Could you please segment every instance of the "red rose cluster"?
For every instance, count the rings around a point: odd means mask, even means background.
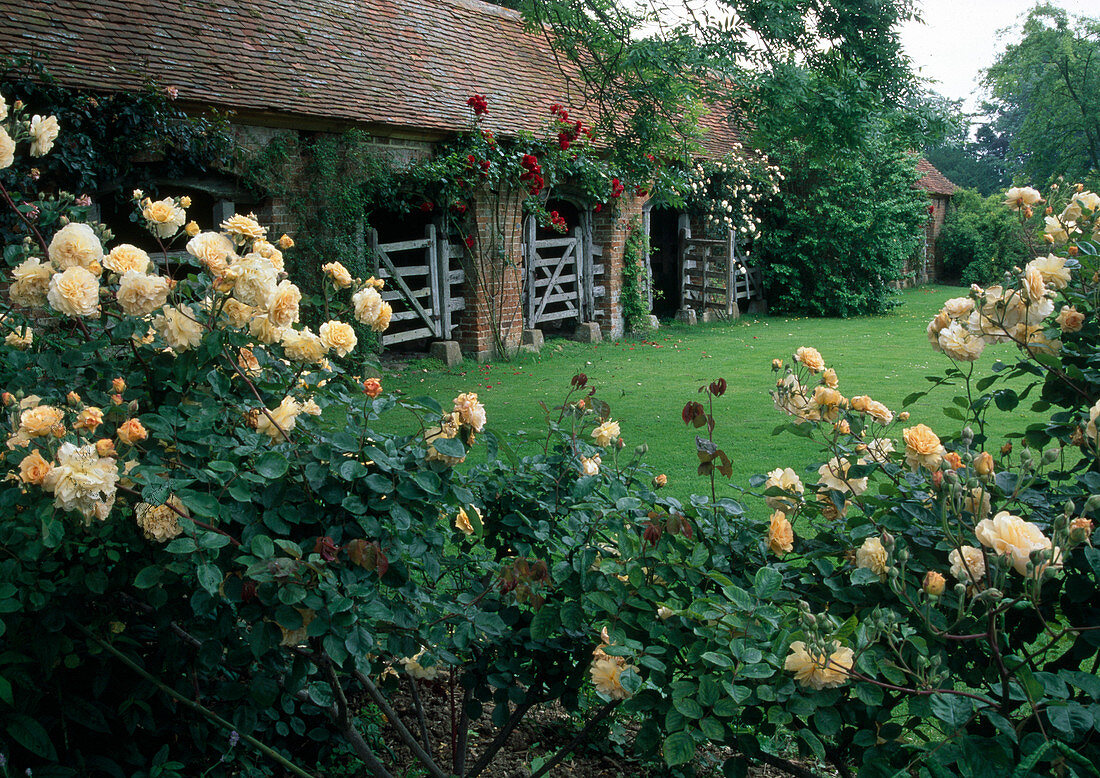
[[[469,154],[467,158],[468,167],[472,169],[479,169],[479,174],[483,177],[487,176],[491,164],[490,160],[486,159],[479,162],[473,154]]]
[[[552,227],[562,232],[567,231],[567,224],[565,218],[560,215],[558,211],[554,210],[549,212],[550,221]]]
[[[543,189],[545,184],[540,165],[536,157],[530,154],[524,154],[520,164],[524,168],[525,172],[520,176],[520,180],[527,182],[530,194],[534,195],[539,193]]]
[[[568,150],[570,146],[582,134],[591,139],[592,133],[580,120],[570,121],[568,112],[562,105],[555,103],[550,108],[550,113],[556,117],[559,127],[558,138],[559,146],[563,151]]]
[[[475,115],[479,117],[488,113],[488,103],[485,95],[473,94],[467,101],[467,105],[471,108]]]
[[[612,178],[612,185],[611,198],[619,198],[625,190],[625,187],[618,178]]]

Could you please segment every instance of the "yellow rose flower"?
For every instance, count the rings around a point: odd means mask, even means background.
[[[621,683],[621,676],[624,671],[634,667],[622,664],[613,657],[593,659],[590,668],[590,673],[593,684],[598,692],[614,700],[628,699],[632,694],[626,690]]]
[[[130,271],[141,273],[147,273],[151,261],[149,255],[143,250],[130,244],[117,244],[103,260],[102,265],[108,269],[120,275]]]
[[[455,528],[470,536],[475,530],[464,507],[460,508],[456,516],[455,523]],[[474,512],[478,516],[479,522],[482,520],[482,515],[479,509],[475,506],[470,506]]]
[[[177,514],[173,507],[186,515],[188,514],[181,500],[174,495],[170,495],[164,504],[156,506],[141,501],[135,505],[135,514],[136,522],[147,539],[162,543],[166,542],[182,534],[183,530],[179,522]]]
[[[582,456],[580,457],[581,469],[581,474],[585,476],[593,476],[598,475],[602,461],[598,455],[590,458]]]
[[[200,261],[214,277],[222,277],[227,274],[229,266],[228,261],[234,254],[234,247],[232,242],[222,234],[211,232],[200,232],[190,239],[185,246],[186,251]]]
[[[73,317],[99,317],[99,282],[95,275],[83,267],[72,266],[60,273],[55,274],[51,279],[47,297],[50,306],[60,313]]]
[[[335,320],[331,320],[321,325],[318,334],[326,349],[335,351],[340,357],[344,357],[357,346],[357,337],[353,328],[348,324]]]
[[[856,568],[867,568],[884,580],[888,567],[888,554],[880,539],[876,537],[867,537],[856,553]]]
[[[267,299],[266,307],[268,317],[275,326],[287,327],[294,323],[299,321],[299,307],[302,294],[298,287],[289,281],[285,279],[273,289]]]
[[[832,368],[828,368],[823,371],[822,378],[824,385],[832,389],[838,389],[839,381],[836,371]]]
[[[138,419],[131,418],[118,427],[117,432],[118,440],[125,445],[132,445],[137,442],[147,439],[148,435],[147,431]]]
[[[325,346],[321,339],[307,327],[301,330],[286,329],[283,333],[281,341],[286,357],[293,361],[308,364],[318,364],[325,355]]]
[[[383,302],[380,309],[378,317],[371,325],[373,331],[379,333],[385,331],[389,326],[393,313],[391,305],[387,302]]]
[[[984,556],[980,549],[967,545],[951,551],[948,558],[951,575],[963,583],[976,583],[982,580],[986,573]]]
[[[337,289],[343,289],[349,287],[353,281],[351,274],[341,262],[333,262],[322,265],[322,271],[327,274]]]
[[[18,326],[16,330],[5,336],[5,343],[10,346],[19,350],[26,350],[32,345],[34,336],[33,330],[27,326]]]
[[[198,346],[201,342],[203,337],[203,328],[189,307],[182,306],[165,306],[159,315],[154,318],[153,325],[157,332],[165,341],[170,348],[177,352],[185,351]]]
[[[250,334],[261,342],[267,344],[273,344],[282,340],[286,332],[284,328],[276,327],[265,313],[264,315],[255,315],[249,320],[248,325]]]
[[[113,458],[100,456],[95,445],[90,443],[79,448],[72,443],[66,442],[61,444],[57,454],[57,463],[46,476],[43,482],[43,489],[54,494],[56,507],[63,510],[79,512],[88,523],[94,518],[105,520],[113,507],[119,474],[116,462]]]
[[[143,317],[166,304],[171,285],[168,279],[158,276],[153,276],[134,270],[129,270],[122,275],[117,293],[117,301],[125,314],[135,317]]]
[[[243,245],[266,238],[267,229],[259,224],[254,214],[246,216],[237,214],[222,222],[220,228],[230,240],[239,245]]]
[[[42,156],[50,151],[59,133],[59,123],[55,116],[43,117],[35,114],[31,120],[29,127],[31,138],[30,156]]]
[[[479,401],[477,393],[464,393],[457,396],[454,401],[454,411],[458,416],[462,424],[470,426],[476,432],[481,432],[487,420],[485,408]]]
[[[255,314],[255,309],[251,306],[246,305],[235,298],[229,298],[224,301],[222,308],[222,312],[227,316],[231,326],[238,328],[246,326]]]
[[[143,208],[142,215],[145,220],[150,231],[160,239],[168,238],[176,234],[183,226],[186,220],[185,211],[171,198],[165,198],[158,201],[150,201]]]
[[[81,267],[98,277],[102,273],[103,247],[98,237],[89,225],[75,222],[63,227],[55,233],[48,247],[48,252],[50,260],[56,270],[63,271],[73,267]]]
[[[1064,333],[1078,332],[1083,328],[1084,314],[1078,311],[1075,306],[1063,306],[1056,319],[1056,322]]]
[[[9,290],[9,296],[14,304],[26,307],[39,307],[46,303],[50,283],[53,273],[53,268],[51,264],[42,262],[38,257],[30,257],[12,270],[14,281]]]
[[[868,484],[868,478],[848,478],[848,472],[851,465],[847,459],[842,457],[834,457],[819,468],[819,483],[827,489],[844,493],[850,492],[857,496],[866,491]]]
[[[1035,258],[1026,265],[1027,270],[1035,269],[1039,272],[1043,281],[1053,289],[1061,290],[1067,287],[1071,279],[1071,271],[1066,266],[1066,259],[1052,254],[1043,257]]]
[[[804,485],[798,475],[793,468],[778,468],[768,473],[764,486],[765,490],[778,487],[791,496],[766,496],[765,501],[773,510],[782,511],[789,511],[795,509],[798,505],[804,492]]]
[[[300,404],[290,396],[286,396],[282,401],[279,406],[265,414],[261,412],[257,420],[257,431],[268,436],[274,442],[281,442],[287,439],[283,433],[288,433],[293,430],[296,424],[296,419],[302,410]]]
[[[234,296],[243,303],[253,306],[264,306],[276,288],[278,280],[278,272],[271,261],[256,253],[251,253],[231,264],[225,274],[226,279],[232,283]]]
[[[940,349],[950,357],[958,361],[972,362],[979,359],[986,345],[985,340],[973,336],[970,331],[958,322],[953,322],[948,326],[939,332],[938,341]]]
[[[4,127],[0,127],[0,169],[4,169],[9,167],[14,163],[16,144]]]
[[[97,407],[89,406],[81,410],[73,424],[74,429],[93,433],[103,423],[103,413],[101,409]]]
[[[922,582],[922,588],[925,593],[930,596],[935,597],[941,596],[944,592],[946,583],[944,576],[940,572],[930,570],[925,575]]]
[[[794,677],[801,685],[818,690],[841,686],[847,682],[854,660],[854,653],[851,648],[841,647],[827,656],[823,655],[811,654],[803,641],[794,641],[790,647],[790,652],[785,661],[785,669],[794,672]]]
[[[975,529],[975,535],[982,544],[992,549],[996,554],[1010,557],[1014,568],[1020,575],[1027,575],[1031,552],[1038,550],[1052,550],[1052,544],[1037,525],[1010,514],[1006,511],[1001,511],[991,519],[985,519],[979,522]],[[1060,565],[1061,555],[1060,550],[1054,549],[1051,558],[1055,566]],[[1043,563],[1036,572],[1040,575],[1047,566]]]
[[[1042,199],[1041,194],[1035,189],[1031,187],[1012,187],[1005,194],[1005,205],[1012,210],[1017,211],[1037,203]]]
[[[778,510],[770,516],[767,541],[769,550],[777,556],[781,557],[793,550],[793,528],[785,513]]]
[[[594,439],[596,444],[601,447],[606,447],[610,445],[612,441],[620,437],[621,433],[620,425],[614,421],[608,420],[597,427],[592,431],[591,435]]]
[[[822,372],[825,368],[825,364],[821,355],[815,348],[802,346],[798,348],[794,355],[794,360],[801,363],[812,373]]]
[[[974,309],[975,305],[974,300],[969,297],[956,297],[946,301],[942,310],[946,313],[949,318],[953,320],[958,320],[969,316]]]
[[[197,222],[191,219],[184,227],[184,232],[190,237],[194,237],[201,233],[201,228]]]
[[[354,315],[357,321],[368,326],[373,326],[380,314],[383,301],[378,291],[371,286],[366,286],[354,294],[351,301],[354,307]]]
[[[930,428],[923,424],[919,424],[913,427],[904,429],[903,436],[906,446],[906,461],[915,472],[922,466],[931,471],[937,471],[946,452],[938,437]]]
[[[443,670],[443,666],[438,663],[426,667],[422,665],[420,661],[426,653],[426,649],[422,649],[413,657],[409,658],[407,657],[400,660],[404,670],[411,676],[418,680],[435,680]]]

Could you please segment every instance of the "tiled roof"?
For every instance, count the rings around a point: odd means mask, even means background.
[[[952,196],[958,187],[951,182],[930,163],[922,157],[917,164],[917,171],[923,175],[916,185],[935,195]]]
[[[134,0],[25,0],[5,5],[5,23],[0,26],[0,52],[36,54],[60,80],[74,86],[111,91],[137,88],[150,81],[178,88],[181,102],[235,109],[242,113],[281,114],[287,123],[313,126],[333,120],[445,134],[471,127],[471,115],[465,100],[474,93],[486,93],[491,108],[485,126],[498,132],[535,131],[546,124],[549,104],[559,101],[591,124],[576,84],[570,85],[544,36],[526,31],[519,13],[475,0]],[[707,145],[713,154],[725,151],[736,137],[725,122],[709,116]]]

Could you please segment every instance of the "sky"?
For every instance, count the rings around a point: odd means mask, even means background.
[[[918,0],[924,24],[910,23],[902,28],[903,46],[913,61],[914,68],[920,76],[934,80],[933,89],[951,99],[964,99],[967,111],[977,112],[982,96],[979,84],[980,71],[990,65],[1012,37],[1005,38],[999,34],[1000,30],[1022,23],[1022,18],[1035,4],[1034,0]],[[1053,0],[1053,4],[1059,6],[1076,15],[1100,16],[1100,0]]]

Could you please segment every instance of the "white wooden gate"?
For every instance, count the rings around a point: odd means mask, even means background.
[[[590,223],[574,228],[571,234],[541,240],[536,238],[537,226],[534,217],[528,217],[524,226],[524,319],[526,327],[533,328],[547,322],[575,320],[579,322],[593,321],[595,314],[595,298],[603,293],[603,288],[595,286],[595,278],[604,270],[595,260],[602,255],[602,248],[594,244]]]
[[[748,267],[744,259],[737,251],[735,234],[731,229],[725,239],[692,238],[687,230],[680,231],[681,308],[691,308],[700,312],[711,310],[717,311],[720,315],[735,316],[739,313],[738,301],[763,297],[762,279],[759,269]]]
[[[427,226],[424,238],[390,243],[379,243],[377,230],[371,229],[369,237],[369,248],[377,264],[377,276],[387,282],[381,296],[394,307],[390,328],[382,335],[382,343],[386,346],[419,339],[451,339],[453,313],[464,309],[464,298],[452,294],[452,287],[462,285],[465,274],[461,267],[451,269],[451,259],[461,259],[462,247],[451,245],[433,224]]]

